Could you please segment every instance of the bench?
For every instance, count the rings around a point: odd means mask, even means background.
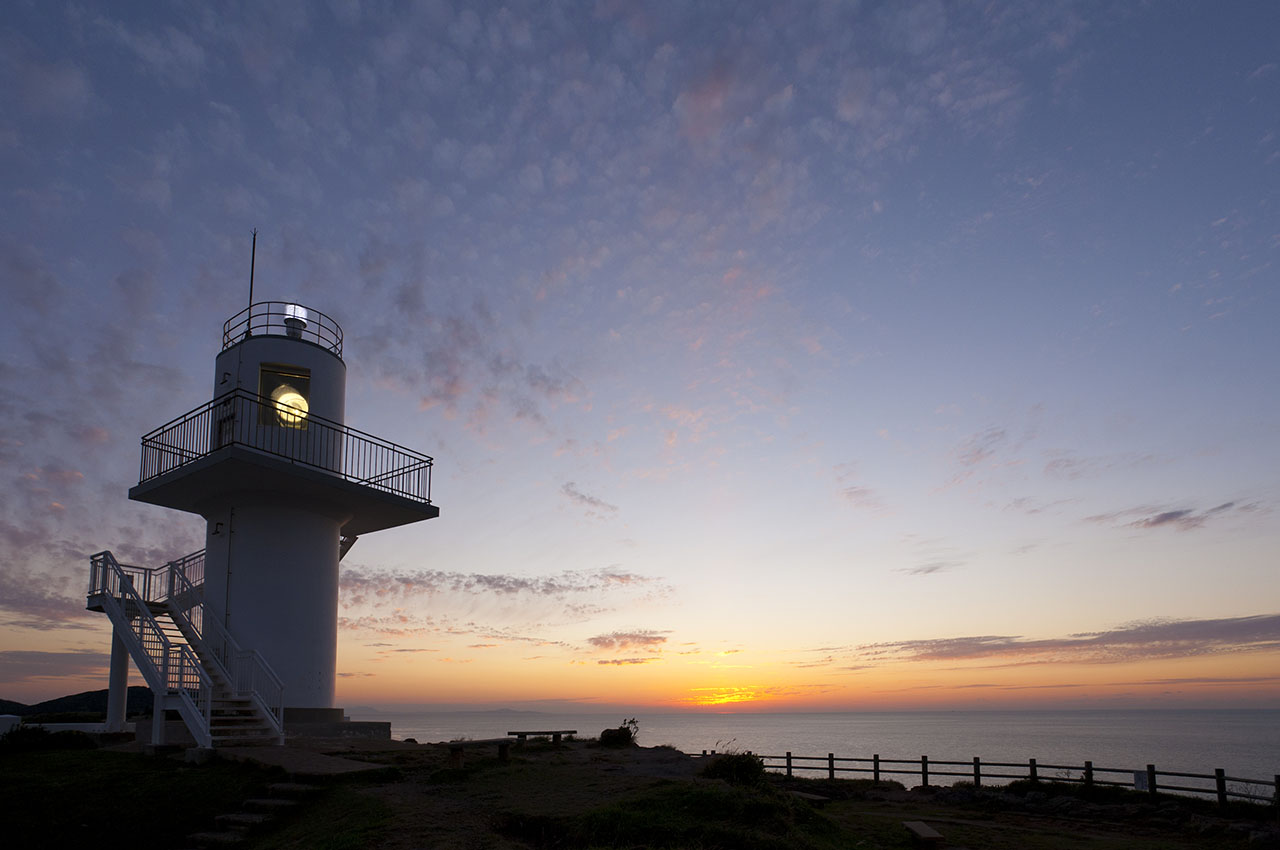
[[[552,743],[559,744],[563,735],[576,735],[578,730],[528,730],[526,731],[509,731],[507,735],[516,737],[519,745],[523,746],[528,736],[552,736]]]
[[[942,847],[943,836],[927,824],[921,821],[907,821],[902,824],[911,835],[913,847]]]
[[[463,767],[463,758],[464,750],[469,747],[476,747],[496,744],[498,749],[498,761],[503,762],[508,762],[510,746],[512,742],[511,738],[492,738],[488,739],[461,740],[446,742],[441,745],[448,748],[450,767],[459,768]]]

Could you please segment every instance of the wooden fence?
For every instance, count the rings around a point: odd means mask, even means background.
[[[902,775],[919,777],[921,785],[929,786],[931,777],[962,777],[978,787],[991,780],[1019,780],[1079,783],[1088,786],[1106,786],[1131,788],[1155,795],[1164,791],[1216,797],[1219,804],[1225,806],[1232,799],[1275,804],[1280,808],[1280,773],[1270,780],[1252,779],[1227,776],[1224,769],[1216,769],[1212,775],[1158,770],[1149,763],[1144,769],[1097,767],[1090,760],[1079,766],[1040,764],[1033,758],[1025,762],[985,762],[976,756],[970,761],[941,761],[922,756],[918,759],[885,759],[877,754],[869,758],[836,757],[832,752],[824,756],[799,756],[789,752],[782,756],[758,755],[768,770],[783,771],[790,777],[797,771],[825,772],[831,780],[839,774],[867,774],[878,783],[882,778]],[[1168,781],[1198,780],[1198,785],[1175,784]]]

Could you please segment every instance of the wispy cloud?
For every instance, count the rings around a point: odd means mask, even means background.
[[[1261,505],[1254,503],[1240,504],[1232,500],[1207,509],[1182,508],[1172,509],[1146,506],[1089,516],[1084,520],[1095,523],[1141,529],[1173,528],[1182,532],[1204,527],[1210,520],[1236,513],[1250,514],[1261,510]]]
[[[601,659],[597,661],[598,665],[624,666],[645,664],[654,662],[660,660],[655,657],[630,657],[632,658],[609,659]]]
[[[577,487],[576,482],[567,482],[561,487],[561,492],[573,502],[585,508],[588,516],[599,517],[608,514],[612,514],[618,512],[618,507],[597,497],[583,493]]]
[[[109,663],[109,654],[100,651],[88,650],[48,651],[26,650],[2,650],[0,654],[0,682],[5,684],[95,676],[105,676]]]
[[[352,606],[370,604],[392,603],[411,597],[444,593],[513,596],[523,595],[559,598],[583,594],[595,594],[643,586],[654,587],[659,584],[655,579],[624,571],[605,569],[590,571],[567,571],[551,576],[520,576],[508,574],[467,573],[433,570],[390,572],[357,567],[345,571],[339,581],[344,605]]]
[[[1028,639],[1018,636],[987,635],[925,640],[913,640],[868,644],[855,648],[854,656],[882,663],[890,661],[934,662],[989,662],[985,665],[998,667],[1057,663],[1107,664],[1158,659],[1195,657],[1245,652],[1280,650],[1280,614],[1233,618],[1197,620],[1155,620],[1136,623],[1101,632],[1081,633],[1052,639]]]
[[[598,649],[613,650],[623,650],[639,648],[653,649],[667,642],[667,632],[647,630],[630,632],[614,632],[589,638],[587,642],[592,646]]]
[[[936,560],[920,564],[916,566],[907,568],[902,568],[899,571],[909,575],[915,575],[920,576],[931,575],[952,570],[953,569],[964,566],[965,561],[954,561]]]

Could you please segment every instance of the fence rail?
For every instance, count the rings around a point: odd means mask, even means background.
[[[1210,774],[1158,770],[1151,763],[1140,769],[1095,766],[1091,760],[1081,765],[1042,764],[1033,757],[1024,762],[1004,762],[984,761],[977,757],[964,761],[935,760],[923,755],[917,759],[888,759],[876,754],[869,758],[836,757],[833,752],[823,756],[803,756],[787,752],[783,755],[757,755],[767,769],[793,775],[798,771],[821,772],[834,780],[838,775],[857,774],[868,775],[875,781],[894,776],[918,776],[922,785],[929,785],[931,778],[943,776],[964,778],[980,788],[984,781],[1003,780],[1055,781],[1081,784],[1088,787],[1097,786],[1133,788],[1154,795],[1165,791],[1216,797],[1219,804],[1224,806],[1234,799],[1280,805],[1280,773],[1268,780],[1228,776],[1222,768]],[[1200,780],[1200,785],[1174,784],[1164,780]]]
[[[279,407],[275,401],[243,389],[235,389],[163,425],[143,437],[139,483],[144,483],[194,462],[227,446],[242,446],[295,463],[332,473],[345,480],[430,505],[433,458],[314,414],[306,414],[301,424],[291,427],[265,424]]]

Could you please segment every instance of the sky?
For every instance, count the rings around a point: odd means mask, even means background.
[[[348,425],[434,456],[435,520],[362,537],[341,563],[338,704],[697,711],[1280,706],[1280,286],[1280,7],[1273,3],[871,2],[447,2],[95,3],[13,0],[0,25],[0,280],[7,309],[0,355],[0,697],[29,702],[106,686],[110,626],[83,606],[90,554],[108,548],[121,561],[155,567],[203,546],[201,518],[131,501],[142,434],[208,401],[223,323],[247,304],[251,232],[257,228],[255,299],[294,300],[332,316],[345,332]]]

